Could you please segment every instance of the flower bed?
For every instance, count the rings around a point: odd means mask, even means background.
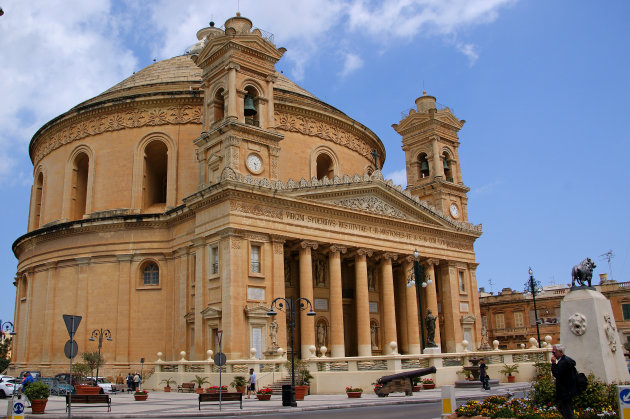
[[[260,400],[265,401],[270,400],[272,393],[273,395],[273,390],[267,387],[260,389],[256,392],[256,397]]]

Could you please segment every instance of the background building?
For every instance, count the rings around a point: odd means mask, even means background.
[[[526,345],[531,337],[537,338],[534,307],[532,296],[506,287],[496,295],[485,292],[482,287],[479,292],[482,323],[487,327],[488,341],[498,340],[500,349],[518,349],[522,343]],[[564,285],[543,286],[543,292],[536,295],[536,302],[541,340],[548,335],[552,337],[552,342],[560,344],[560,305],[563,298],[570,291],[570,286]],[[606,274],[600,274],[600,284],[594,287],[610,300],[619,336],[620,342],[630,345],[630,282],[619,282],[608,280]]]
[[[182,350],[193,360],[206,360],[208,350],[218,351],[217,332],[223,330],[222,349],[229,359],[248,359],[253,348],[257,358],[277,356],[278,346],[288,350],[284,313],[279,312],[277,332],[266,315],[275,297],[305,297],[312,301],[317,317],[299,317],[296,351],[302,358],[313,356],[325,345],[332,356],[371,356],[396,352],[421,353],[418,322],[430,309],[439,316],[435,339],[445,352],[460,351],[462,339],[478,346],[481,330],[473,244],[481,234],[481,226],[468,223],[466,192],[458,152],[458,132],[464,123],[426,93],[394,128],[400,133],[407,160],[408,189],[404,191],[379,173],[387,153],[380,139],[368,128],[325,103],[274,70],[285,49],[274,46],[272,34],[253,28],[250,20],[239,16],[226,20],[224,30],[211,26],[196,33],[199,40],[188,54],[158,62],[50,121],[34,135],[29,148],[35,171],[28,232],[15,241],[13,249],[18,260],[14,368],[38,368],[46,373],[67,368],[63,350],[67,336],[62,313],[83,316],[76,338],[80,351],[95,350],[97,344],[88,340],[93,329],[111,329],[113,341],[102,344],[107,373],[127,372],[130,364],[161,352],[166,360],[178,359]],[[422,313],[418,313],[415,289],[407,287],[415,249],[432,284],[422,291]]]

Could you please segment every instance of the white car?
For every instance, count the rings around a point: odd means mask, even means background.
[[[118,391],[118,389],[115,384],[108,381],[103,377],[98,377],[97,384],[101,388],[103,393],[114,393]],[[91,381],[94,382],[94,377],[86,377],[86,379]]]
[[[18,391],[21,387],[21,385],[18,380],[10,376],[2,376],[0,379],[0,398],[4,398],[8,396],[11,396],[14,391]]]

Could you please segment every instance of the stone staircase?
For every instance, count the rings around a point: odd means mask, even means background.
[[[274,396],[275,395],[281,395],[282,393],[282,385],[288,384],[289,386],[291,383],[291,376],[289,375],[275,382],[267,387],[272,388]]]

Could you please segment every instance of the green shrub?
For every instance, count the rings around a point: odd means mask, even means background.
[[[49,387],[44,383],[40,381],[30,383],[24,390],[24,393],[29,400],[47,400],[50,394]]]
[[[531,400],[534,405],[539,406],[547,406],[555,404],[555,384],[554,379],[550,376],[544,376],[539,379],[534,381],[533,381],[531,390],[527,393],[527,397]]]
[[[581,395],[574,399],[574,408],[579,411],[590,408],[596,412],[601,412],[606,411],[617,410],[617,389],[615,384],[607,384],[590,374],[588,377],[588,385],[586,390]]]

